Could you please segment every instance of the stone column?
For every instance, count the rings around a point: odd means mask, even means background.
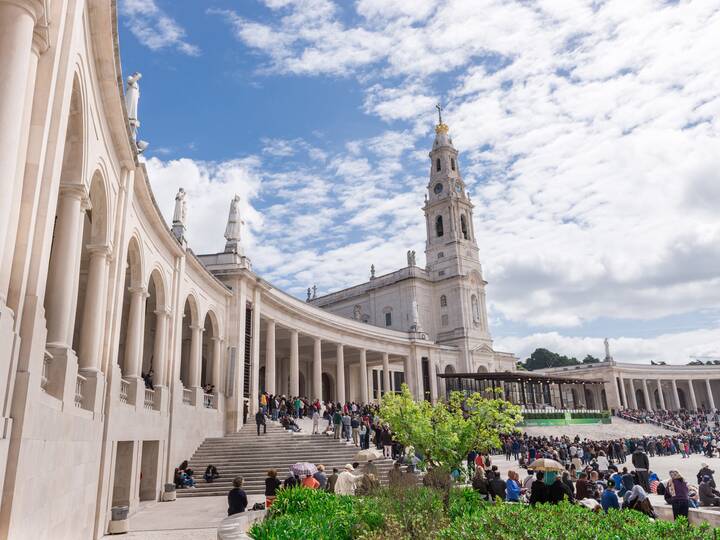
[[[419,399],[415,391],[415,386],[414,382],[412,378],[412,369],[411,365],[410,356],[403,356],[403,367],[405,383],[408,387],[411,394],[415,399]],[[395,389],[399,391],[402,389]]]
[[[689,378],[688,383],[691,402],[691,403],[693,410],[697,410],[698,408],[697,404],[696,397],[693,385],[693,380]]]
[[[435,358],[434,354],[430,353],[429,356],[428,361],[430,389],[431,403],[435,404],[438,399],[437,376],[436,371]]]
[[[223,340],[218,337],[211,338],[213,344],[212,351],[212,372],[211,383],[214,387],[216,397],[220,392],[221,370],[222,360]],[[215,405],[218,406],[217,400]]]
[[[650,395],[648,391],[647,383],[646,379],[642,379],[644,395],[647,409],[651,411],[655,409],[654,402],[653,404],[651,398],[650,400]]]
[[[369,403],[368,388],[367,365],[367,357],[365,349],[360,349],[360,401],[363,403]]]
[[[266,334],[265,375],[265,388],[268,393],[274,395],[276,392],[276,353],[275,349],[276,333],[276,325],[275,320],[267,319]]]
[[[382,355],[383,376],[384,392],[390,392],[390,377],[389,358],[389,354],[384,352]],[[382,390],[378,393],[382,396]]]
[[[336,377],[337,399],[340,403],[345,403],[345,377],[344,354],[344,349],[342,344],[337,344],[337,373]]]
[[[166,381],[166,369],[167,357],[166,353],[169,321],[171,313],[165,309],[155,310],[156,320],[156,331],[154,343],[153,358],[153,364],[154,378],[153,382],[155,386],[167,386]]]
[[[134,379],[140,377],[140,361],[143,351],[143,315],[145,308],[145,300],[148,295],[144,287],[133,287],[127,290],[131,295],[128,317],[125,350],[125,357],[123,378]]]
[[[256,286],[253,294],[252,317],[252,326],[251,373],[250,396],[249,409],[250,417],[258,411],[259,407],[259,384],[260,350],[260,324],[261,320],[260,316],[262,299],[260,287]]]
[[[313,353],[313,363],[312,367],[313,373],[313,391],[316,399],[323,401],[323,399],[329,399],[329,396],[323,396],[322,389],[322,356],[321,349],[322,343],[320,338],[314,338]]]
[[[2,76],[2,83],[0,87],[0,163],[0,262],[9,260],[6,253],[7,231],[15,229],[15,225],[11,226],[10,217],[16,214],[12,211],[13,196],[16,191],[16,182],[23,176],[17,173],[25,154],[20,150],[25,148],[24,133],[25,102],[33,92],[28,75],[32,67],[32,49],[34,28],[43,11],[44,2],[37,0],[0,0],[0,72]],[[0,306],[6,303],[6,290],[0,290]],[[63,254],[71,258],[72,253]]]
[[[102,340],[104,332],[106,318],[103,313],[105,305],[106,290],[108,275],[108,257],[111,249],[107,246],[88,246],[90,258],[85,300],[81,330],[81,336],[79,350],[79,366],[80,370],[96,371],[100,370],[100,357],[102,350]]]
[[[661,409],[663,410],[667,410],[664,397],[662,385],[662,380],[658,378],[657,382],[658,388],[658,396],[660,401]]]
[[[619,377],[620,388],[621,392],[622,403],[625,408],[629,407],[627,399],[626,394],[625,386],[623,377]]]
[[[673,393],[674,398],[676,406],[678,410],[682,408],[680,402],[679,397],[676,380],[672,379],[671,381]]]
[[[46,286],[46,297],[47,341],[50,346],[60,348],[71,348],[75,317],[73,310],[78,280],[77,263],[80,253],[79,233],[82,229],[85,210],[89,207],[89,201],[84,184],[61,185],[58,200],[57,217],[54,230],[54,241]]]
[[[715,409],[715,404],[713,396],[711,387],[711,383],[709,379],[705,379],[707,395],[708,395],[709,405],[711,410],[714,411]]]
[[[629,379],[630,387],[630,402],[632,405],[633,409],[638,409],[637,402],[636,394],[634,386],[634,379],[630,378],[632,379]]]
[[[204,328],[199,325],[190,325],[191,334],[191,338],[189,364],[189,382],[190,388],[199,388],[200,384],[201,363],[202,361],[201,355],[202,349],[202,335]]]
[[[294,397],[299,395],[299,342],[298,330],[291,329],[290,334],[290,395]]]

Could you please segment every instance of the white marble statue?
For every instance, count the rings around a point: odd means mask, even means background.
[[[413,250],[409,250],[407,253],[407,262],[408,266],[416,266],[416,252]]]
[[[135,72],[127,78],[127,83],[125,95],[125,100],[128,117],[131,121],[138,120],[138,104],[140,93],[138,80],[143,76],[139,72]]]
[[[412,323],[413,329],[418,330],[420,326],[419,323],[419,308],[417,300],[413,300],[412,303]]]
[[[362,313],[361,311],[361,307],[358,303],[354,306],[353,313],[353,319],[359,321],[361,318]]]
[[[125,102],[133,141],[137,141],[137,131],[140,125],[138,117],[138,105],[140,93],[139,85],[138,81],[142,76],[139,72],[135,72],[127,78],[127,83],[125,95]],[[144,147],[147,147],[147,143],[145,143]]]
[[[179,188],[179,190],[175,198],[175,207],[173,217],[173,225],[180,225],[185,227],[186,223],[187,206],[186,199],[186,193],[183,188]]]
[[[224,236],[228,242],[235,241],[239,241],[241,238],[242,227],[244,223],[240,216],[239,204],[240,200],[240,196],[236,195],[231,202],[228,220]]]
[[[612,358],[610,351],[609,341],[608,338],[604,338],[605,356],[605,360],[611,360]]]

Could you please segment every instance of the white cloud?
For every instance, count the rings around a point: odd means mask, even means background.
[[[120,11],[125,18],[125,24],[137,39],[144,45],[152,50],[157,50],[169,48],[174,48],[185,54],[192,56],[197,56],[201,53],[199,47],[186,41],[186,32],[177,22],[158,7],[154,0],[121,0]]]

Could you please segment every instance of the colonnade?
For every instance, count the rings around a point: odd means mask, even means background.
[[[382,373],[382,386],[384,393],[391,390],[391,365],[401,364],[405,382],[415,398],[422,398],[425,390],[422,378],[421,358],[408,354],[395,353],[347,344],[334,340],[308,334],[302,334],[295,328],[286,327],[269,318],[263,317],[264,329],[264,372],[263,389],[271,394],[286,393],[292,396],[304,394],[306,398],[346,402],[352,398],[364,403],[371,401],[372,391],[372,381],[369,376],[373,369],[380,368]],[[300,338],[311,338],[311,352],[304,354],[308,379],[303,389],[300,384],[301,366]],[[288,334],[289,349],[278,359],[278,325]],[[331,375],[334,380],[334,392],[330,395],[323,395],[323,374]],[[359,369],[359,381],[350,388],[345,387],[349,370],[355,366]],[[430,377],[430,394],[432,401],[437,399],[436,377]],[[253,369],[258,371],[258,376],[253,375],[253,380],[259,380],[260,362],[253,362]],[[432,356],[424,358],[430,362],[430,373],[435,373]],[[278,384],[287,375],[287,387]],[[252,388],[253,403],[259,397]],[[327,363],[332,358],[332,364]]]
[[[633,409],[643,408],[654,410],[658,408],[662,410],[690,409],[695,410],[703,408],[712,410],[716,409],[711,382],[714,379],[704,378],[693,379],[667,378],[638,378],[619,375],[615,381],[619,391],[620,406]],[[694,382],[700,383],[702,392],[707,400],[699,400],[696,391]],[[644,403],[638,400],[638,390]],[[657,400],[654,398],[657,392]]]

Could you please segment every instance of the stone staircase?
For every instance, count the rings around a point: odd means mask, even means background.
[[[296,462],[308,462],[324,465],[328,476],[332,473],[332,467],[342,468],[346,463],[352,463],[359,448],[324,435],[294,434],[285,430],[277,423],[268,421],[267,434],[258,437],[254,423],[244,426],[239,432],[220,438],[210,438],[205,440],[197,450],[190,461],[197,487],[193,489],[177,489],[177,497],[215,496],[220,495],[225,496],[232,487],[233,478],[241,475],[244,479],[244,489],[249,494],[264,494],[264,483],[268,470],[272,468],[278,470],[278,477],[282,482],[289,474],[289,467]],[[387,482],[387,473],[392,466],[392,461],[387,459],[374,460],[382,484]],[[211,483],[205,482],[203,475],[208,464],[213,464],[222,477]]]

